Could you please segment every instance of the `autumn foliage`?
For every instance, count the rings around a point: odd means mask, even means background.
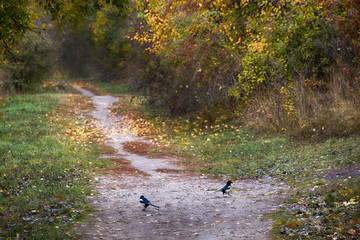
[[[358,32],[359,20],[358,16],[359,4],[355,1],[324,1],[320,0],[308,1],[287,1],[218,0],[168,1],[136,0],[138,23],[136,31],[129,38],[142,44],[152,56],[142,70],[140,76],[140,85],[149,91],[151,105],[159,105],[166,108],[171,115],[186,114],[199,111],[205,118],[210,120],[222,110],[230,110],[233,116],[241,117],[248,122],[250,126],[263,126],[269,130],[284,131],[291,129],[309,129],[327,122],[314,122],[314,116],[318,119],[330,117],[338,120],[335,111],[340,110],[340,101],[348,108],[353,108],[346,103],[352,98],[357,103],[358,92],[349,90],[359,89],[358,72],[359,39]],[[356,123],[345,123],[344,128],[350,127],[354,131]],[[358,115],[358,111],[346,117],[353,118]]]
[[[67,72],[70,77],[100,78],[105,81],[116,80],[127,83],[146,94],[150,106],[164,110],[170,116],[188,115],[201,117],[213,124],[219,114],[225,114],[259,130],[272,131],[287,131],[296,129],[299,134],[312,135],[312,129],[325,129],[318,136],[340,135],[355,133],[359,126],[359,77],[359,3],[355,0],[336,1],[314,0],[267,0],[263,1],[249,0],[135,0],[129,3],[125,0],[107,0],[47,1],[19,1],[18,5],[10,1],[0,5],[0,18],[4,23],[1,29],[2,37],[0,47],[3,63],[14,62],[17,67],[21,67],[19,41],[27,31],[44,32],[50,25],[46,21],[50,15],[57,31],[63,34],[55,36],[61,43],[59,56],[61,71]],[[13,82],[30,82],[21,73],[13,76]],[[124,18],[125,8],[129,10],[129,18]],[[342,127],[334,129],[334,124],[339,122]],[[17,16],[14,22],[9,15]]]

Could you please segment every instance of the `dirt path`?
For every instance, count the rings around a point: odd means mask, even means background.
[[[83,95],[91,96],[96,108],[91,114],[97,121],[98,127],[104,131],[108,138],[108,144],[118,151],[115,156],[102,156],[109,158],[122,158],[131,161],[132,166],[146,173],[137,176],[120,174],[109,174],[99,176],[95,188],[100,194],[89,198],[97,209],[90,221],[82,224],[77,227],[79,231],[86,234],[80,240],[97,239],[183,239],[254,239],[258,240],[267,239],[271,222],[266,218],[267,214],[279,207],[280,195],[275,193],[286,187],[272,183],[271,179],[234,181],[231,196],[223,197],[221,192],[215,191],[223,186],[227,180],[216,180],[200,176],[181,173],[168,173],[155,171],[160,168],[177,169],[176,165],[170,164],[176,159],[154,159],[129,153],[123,150],[123,143],[130,141],[146,141],[137,137],[119,130],[123,128],[121,120],[110,114],[110,106],[118,100],[111,96],[94,96],[91,92],[78,88]],[[140,195],[144,195],[155,204],[161,206],[159,210],[150,207],[144,212],[139,201]]]

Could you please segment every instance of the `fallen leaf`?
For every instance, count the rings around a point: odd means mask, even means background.
[[[352,198],[353,199],[349,199],[351,200],[347,202],[348,201],[345,201],[343,202],[344,206],[353,205],[351,204],[356,204],[358,203],[354,201],[356,200]]]
[[[297,227],[297,223],[295,221],[291,221],[288,225],[288,228],[293,228]]]
[[[59,193],[56,197],[56,198],[64,200],[63,199],[65,198],[60,194]]]
[[[357,218],[353,220],[354,222],[354,224],[360,224],[360,218]]]

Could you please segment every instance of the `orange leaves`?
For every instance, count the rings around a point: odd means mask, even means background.
[[[322,7],[321,12],[325,20],[329,22],[334,23],[342,34],[342,37],[353,41],[354,44],[359,44],[359,41],[355,40],[359,37],[359,31],[358,31],[360,24],[360,6],[358,2],[353,0],[333,1],[318,0],[318,4]]]
[[[294,221],[292,221],[288,224],[288,228],[294,228],[298,227],[298,223],[297,225],[296,221],[292,220]]]
[[[60,200],[64,200],[64,198],[61,194],[57,194],[56,197],[56,198]]]

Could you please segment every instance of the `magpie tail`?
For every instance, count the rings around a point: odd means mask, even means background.
[[[153,204],[149,204],[152,206],[157,208],[161,208],[158,206]]]

